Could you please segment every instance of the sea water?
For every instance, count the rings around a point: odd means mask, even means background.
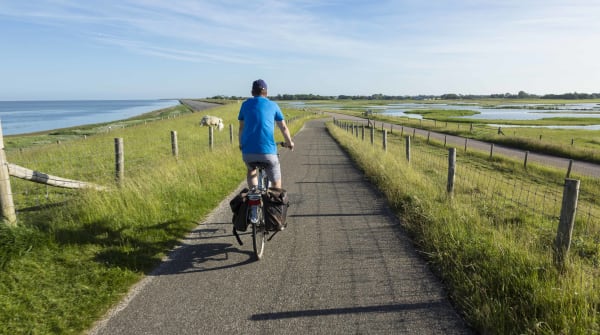
[[[124,119],[180,104],[178,100],[170,100],[154,99],[152,100],[85,100],[41,101],[0,101],[0,121],[4,135],[15,135],[90,124],[108,122]]]

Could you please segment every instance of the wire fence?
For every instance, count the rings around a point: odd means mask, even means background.
[[[395,128],[405,127],[410,129],[417,128],[417,132],[434,131],[450,133],[463,133],[467,132],[471,134],[475,133],[498,143],[519,143],[524,146],[528,144],[539,147],[552,148],[560,152],[567,153],[574,157],[585,157],[598,160],[600,157],[600,152],[596,151],[595,141],[580,135],[562,136],[554,136],[553,130],[540,127],[536,128],[524,127],[512,127],[509,125],[500,125],[494,126],[482,124],[475,124],[468,122],[442,121],[427,119],[408,118],[399,116],[385,115],[384,117],[378,116],[384,120],[388,120],[393,123]],[[584,165],[579,167],[583,172],[589,168]],[[383,124],[386,122],[380,121],[379,123]],[[543,157],[539,158],[543,161]]]
[[[124,178],[141,174],[150,169],[156,168],[158,162],[166,160],[183,160],[204,155],[213,150],[218,151],[219,147],[237,145],[233,127],[227,127],[222,131],[213,131],[213,138],[209,137],[209,128],[201,128],[194,122],[179,122],[175,118],[165,121],[161,130],[148,131],[149,124],[142,123],[126,128],[114,127],[102,135],[85,137],[70,142],[43,145],[21,150],[6,151],[7,161],[50,176],[56,176],[108,186],[117,183],[115,138],[122,138],[124,145]],[[458,152],[456,174],[456,192],[469,195],[473,202],[483,200],[494,206],[511,207],[553,220],[559,220],[564,180],[557,178],[553,183],[539,182],[533,179],[518,178],[514,175],[495,170],[492,159],[489,164],[474,163],[470,156],[472,152]],[[407,136],[411,138],[410,164],[423,171],[439,186],[440,192],[446,192],[448,164],[448,151],[443,144],[418,132],[392,128],[386,140],[397,156],[408,156],[404,150]],[[37,206],[50,205],[71,199],[79,194],[78,190],[59,188],[15,178],[11,178],[12,193],[17,211],[25,211]],[[597,239],[600,223],[600,205],[596,195],[598,187],[588,188],[584,186],[590,179],[584,179],[580,191],[577,212],[576,232]],[[381,146],[384,134],[388,134],[387,129],[376,127],[365,127],[364,122],[338,122],[339,126],[344,127],[358,139],[369,141],[373,130],[373,145]],[[174,150],[173,135],[176,131],[176,154]]]
[[[103,134],[88,136],[62,143],[58,141],[54,143],[35,146],[23,149],[5,150],[6,162],[31,170],[34,176],[45,181],[63,178],[101,186],[113,187],[119,184],[119,169],[122,174],[121,178],[129,179],[144,173],[151,169],[155,169],[166,160],[177,162],[192,158],[207,156],[212,151],[217,152],[224,147],[238,146],[237,132],[232,123],[221,131],[207,127],[199,127],[196,117],[188,115],[179,120],[175,118],[162,122],[160,127],[146,123],[140,123],[126,127],[112,127]],[[30,211],[45,206],[53,206],[72,199],[80,194],[81,190],[50,186],[46,184],[18,178],[10,178],[10,192],[17,213]],[[117,140],[122,142],[122,152],[118,152]],[[298,117],[287,118],[288,124],[294,122]],[[121,164],[117,159],[120,154],[123,158]]]
[[[457,159],[454,177],[455,193],[460,194],[462,199],[468,199],[475,206],[485,206],[503,210],[508,215],[524,212],[531,216],[554,222],[558,225],[561,214],[566,179],[559,173],[547,174],[543,177],[532,172],[535,166],[529,166],[526,173],[512,173],[510,169],[526,168],[514,162],[509,168],[498,163],[504,159],[497,156],[491,157],[488,152],[467,151],[462,148],[455,150]],[[390,132],[384,127],[367,127],[363,121],[337,119],[334,123],[351,134],[359,140],[370,141],[374,147],[381,147],[386,153],[408,161],[411,167],[425,174],[439,190],[440,195],[447,192],[449,164],[449,150],[444,143],[434,141],[428,136],[420,136],[416,131],[408,132]],[[588,241],[600,248],[600,206],[597,195],[600,183],[596,178],[582,178],[577,205],[574,234],[577,238]],[[540,225],[543,234],[548,234],[548,227]],[[550,182],[547,178],[554,178]]]

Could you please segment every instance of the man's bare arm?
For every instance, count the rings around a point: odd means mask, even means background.
[[[284,119],[281,121],[277,121],[277,124],[284,137],[285,141],[285,146],[292,150],[293,150],[294,146],[294,143],[291,138],[291,135]]]

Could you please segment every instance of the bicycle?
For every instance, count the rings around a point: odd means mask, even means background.
[[[258,185],[249,190],[247,195],[248,203],[248,207],[246,215],[247,221],[251,225],[251,229],[254,254],[258,260],[262,259],[264,253],[265,243],[271,240],[280,230],[274,229],[274,227],[268,227],[265,220],[263,199],[264,199],[269,189],[269,180],[266,171],[267,165],[263,162],[251,162],[250,165],[255,166],[258,171]],[[234,234],[237,239],[239,244],[244,245],[236,231],[234,229]],[[278,142],[277,144],[285,148],[285,142]],[[267,238],[267,237],[271,232],[274,233]]]

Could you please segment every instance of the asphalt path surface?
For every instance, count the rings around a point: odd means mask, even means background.
[[[267,243],[264,259],[256,261],[253,256],[250,234],[241,235],[244,245],[240,246],[232,235],[231,214],[228,203],[237,191],[224,200],[182,243],[157,269],[147,276],[91,330],[91,334],[420,334],[471,334],[470,330],[452,306],[443,287],[400,227],[398,220],[391,212],[383,196],[366,181],[363,175],[328,133],[323,120],[309,121],[294,139],[297,148],[293,151],[281,150],[283,185],[288,190],[291,202],[288,214],[288,227]],[[240,179],[245,180],[244,172],[240,172]]]
[[[189,99],[183,99],[179,100],[179,102],[184,105],[188,106],[190,108],[195,112],[201,111],[209,109],[216,107],[221,106],[220,104],[212,103]]]
[[[476,150],[488,153],[492,152],[494,156],[499,155],[523,161],[525,164],[525,159],[526,151],[507,147],[495,143],[492,150],[492,143],[469,139],[467,140],[463,137],[443,134],[417,128],[397,125],[384,122],[371,120],[370,124],[375,126],[378,129],[385,129],[395,134],[402,134],[406,136],[418,135],[422,138],[430,137],[430,139],[447,144],[448,147],[454,147],[460,150],[465,150],[465,143],[468,150]],[[527,153],[527,164],[533,163],[561,169],[567,174],[570,162],[569,159],[531,152]],[[580,175],[589,177],[600,178],[600,165],[581,161],[573,160],[571,167],[571,176]],[[368,125],[367,119],[340,114],[331,113],[338,120],[349,120],[358,121]]]

